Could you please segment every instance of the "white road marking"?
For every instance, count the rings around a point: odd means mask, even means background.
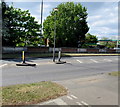
[[[69,95],[75,99],[78,99],[76,96],[72,95]]]
[[[75,102],[79,105],[83,105],[79,102]]]
[[[91,59],[90,60],[96,63],[98,63],[98,61]]]
[[[69,105],[67,103],[62,100],[63,99],[57,98],[59,99],[52,100],[39,104],[36,105],[46,105],[52,103],[56,103],[58,105]]]
[[[82,61],[78,60],[76,60],[80,63],[84,63]]]
[[[81,101],[81,103],[85,105],[90,105],[86,103],[87,102]]]
[[[36,105],[44,105],[55,102],[52,100],[38,104]]]
[[[104,60],[112,62],[111,61],[113,60],[108,59],[104,59]]]
[[[0,67],[6,66],[8,64],[2,64],[4,65],[0,65]]]
[[[68,99],[73,100],[73,98],[69,96],[67,96]]]
[[[53,101],[58,105],[69,105],[61,99],[60,98]]]

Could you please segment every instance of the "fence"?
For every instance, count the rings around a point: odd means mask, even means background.
[[[34,53],[34,52],[39,53],[49,53],[53,52],[53,48],[49,47],[2,47],[2,53],[18,53],[24,50],[25,51],[29,53],[31,52]],[[96,49],[88,48],[90,49],[78,48],[69,48],[65,47],[63,48],[55,48],[55,50],[56,52],[60,50],[64,53],[113,53],[120,52],[120,50],[112,49]]]

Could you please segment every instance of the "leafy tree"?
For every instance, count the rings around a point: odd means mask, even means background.
[[[107,47],[110,48],[115,48],[116,47],[116,43],[114,42],[108,42]]]
[[[86,20],[88,14],[87,13],[87,9],[84,7],[79,3],[75,4],[72,2],[69,2],[65,3],[61,3],[61,4],[57,6],[58,10],[59,11],[54,11],[54,8],[51,12],[51,13],[46,19],[43,24],[44,24],[44,36],[45,38],[49,38],[50,42],[49,43],[50,46],[53,46],[53,42],[55,33],[56,33],[56,46],[59,47],[78,47],[78,43],[80,47],[81,46],[84,44],[85,40],[85,35],[88,31],[89,29]],[[54,31],[55,27],[56,25],[56,32]]]
[[[86,48],[91,47],[95,47],[97,42],[98,42],[98,38],[96,36],[89,33],[87,33],[85,37],[85,42],[83,46],[81,47]]]
[[[2,20],[1,19],[2,27],[2,42],[3,44],[7,44],[8,41],[10,42],[12,41],[9,41],[8,39],[10,35],[9,36],[8,30],[9,32],[9,28],[6,26],[8,26],[8,22],[6,17],[7,17],[6,13],[4,12],[9,11],[9,6],[4,2],[2,2],[1,4],[2,14],[2,18],[1,16]],[[9,44],[8,43],[8,45],[9,45]]]
[[[88,43],[92,44],[96,44],[98,41],[97,37],[95,35],[91,35],[89,32],[87,35],[86,33],[85,43],[86,43],[90,44]]]
[[[2,3],[3,11],[3,35],[2,33],[3,37],[3,45],[12,46],[26,46],[24,45],[31,46],[38,46],[39,43],[40,45],[40,35],[41,37],[40,29],[41,25],[36,21],[35,22],[35,18],[31,16],[31,15],[28,10],[24,11],[22,11],[22,10],[18,8],[14,8],[13,6],[9,6],[5,5],[7,3]],[[7,34],[4,32],[5,30],[7,33]]]

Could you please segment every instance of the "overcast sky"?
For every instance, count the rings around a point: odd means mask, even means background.
[[[107,37],[111,39],[117,39],[118,37],[118,2],[114,1],[115,2],[80,2],[81,4],[87,8],[88,16],[87,20],[88,24],[88,25],[90,28],[89,33],[90,33],[97,36],[100,40],[103,37]],[[13,2],[14,7],[19,8],[21,8],[23,10],[29,10],[32,16],[34,16],[39,23],[40,23],[40,12],[41,2],[37,2],[39,1],[35,2]],[[53,8],[54,8],[61,3],[63,2],[44,2],[43,8],[44,6],[43,17],[43,21],[49,14],[50,16],[50,10],[51,12]],[[9,4],[11,4],[10,1]]]

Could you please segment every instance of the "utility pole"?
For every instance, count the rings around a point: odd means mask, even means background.
[[[58,11],[58,9],[56,8],[54,8],[55,13],[55,17],[54,28],[54,42],[53,55],[53,62],[55,62],[55,44],[56,32],[56,11]]]
[[[41,5],[41,33],[42,35],[42,31],[43,25],[42,27],[42,22],[43,10],[43,0],[42,0]]]

